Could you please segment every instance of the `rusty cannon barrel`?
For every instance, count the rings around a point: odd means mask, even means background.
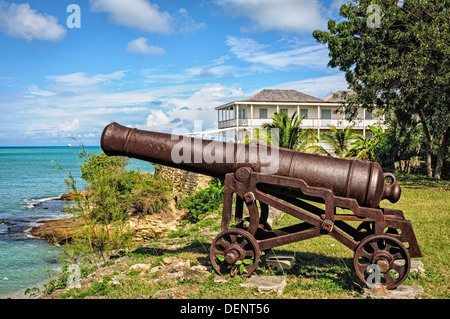
[[[250,167],[254,172],[258,172],[302,179],[310,186],[331,189],[336,196],[356,199],[360,206],[376,208],[384,198],[394,203],[400,199],[401,190],[394,176],[389,173],[384,173],[380,165],[376,162],[341,159],[294,151],[287,149],[262,145],[218,142],[190,137],[129,128],[116,123],[112,123],[105,127],[101,137],[101,147],[105,154],[111,156],[125,156],[203,174],[214,177],[224,178],[226,174],[235,172],[242,167]],[[389,183],[385,182],[388,177],[393,180]]]

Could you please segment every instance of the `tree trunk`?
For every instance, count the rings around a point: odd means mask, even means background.
[[[445,149],[446,145],[445,140],[446,142],[446,136],[448,132],[448,128],[446,128],[442,133],[439,140],[438,151],[436,163],[435,174],[435,178],[440,180],[441,179],[442,169],[444,162]]]
[[[431,178],[433,177],[432,162],[431,158],[433,145],[433,137],[430,133],[428,129],[428,126],[422,112],[419,110],[418,114],[420,118],[423,128],[427,141],[426,146],[427,144],[426,151],[426,160],[427,176]]]

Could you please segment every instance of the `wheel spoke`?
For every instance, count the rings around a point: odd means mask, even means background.
[[[399,278],[401,278],[405,275],[407,267],[405,263],[405,265],[398,265],[394,263],[394,267],[393,265],[392,270],[394,270],[399,274]]]
[[[220,255],[224,256],[224,253],[226,252],[218,250],[217,248],[213,248],[213,253],[214,257],[218,255]]]
[[[360,257],[362,257],[366,258],[369,262],[369,264],[372,259],[373,253],[370,253],[363,249],[362,249]]]
[[[398,279],[393,278],[389,271],[384,274],[385,280],[386,282],[385,283],[387,287],[391,287],[397,280]]]
[[[370,242],[365,245],[364,244],[363,251],[364,251],[370,254],[371,254],[377,251],[378,250],[378,246],[377,242]],[[366,249],[368,248],[370,247],[372,251]]]
[[[255,252],[252,250],[246,250],[245,253],[244,257],[250,257],[252,260],[255,256]]]
[[[225,247],[228,246],[229,242],[228,244],[225,239],[222,236],[220,239],[219,238],[215,244],[216,247],[217,245],[222,247],[225,251]]]

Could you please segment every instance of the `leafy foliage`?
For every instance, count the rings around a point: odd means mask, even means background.
[[[78,235],[73,239],[72,243],[65,246],[66,254],[72,259],[83,258],[95,263],[98,254],[106,263],[106,255],[116,249],[122,249],[131,245],[133,237],[132,233],[127,222],[128,217],[133,214],[151,214],[160,212],[168,206],[172,189],[172,184],[158,175],[144,174],[138,170],[126,170],[127,160],[123,158],[106,156],[105,154],[91,154],[84,149],[78,156],[84,160],[81,166],[82,177],[88,184],[87,195],[83,196],[78,191],[74,177],[70,173],[65,181],[67,186],[74,191],[75,195],[73,204],[68,206],[68,210],[76,216],[80,217],[83,223]],[[91,258],[87,258],[86,252],[90,252]]]
[[[358,134],[354,136],[356,136],[356,140],[352,143],[353,147],[348,151],[347,156],[355,157],[359,159],[372,160],[376,160],[377,155],[377,151],[381,142],[383,141],[385,137],[383,129],[372,126],[369,125],[369,128],[372,133],[372,137],[370,138]]]
[[[355,114],[355,110],[361,105],[371,111],[377,109],[389,115],[393,113],[397,116],[401,113],[417,116],[424,133],[428,177],[432,177],[432,162],[433,148],[437,147],[434,177],[441,178],[445,155],[448,150],[448,139],[450,123],[450,71],[450,13],[448,9],[448,1],[427,1],[407,0],[399,2],[392,0],[351,0],[341,6],[339,15],[343,18],[339,23],[331,19],[328,23],[328,31],[314,31],[313,36],[320,42],[328,45],[330,60],[328,66],[344,71],[349,88],[356,93],[347,97],[346,111]],[[368,20],[374,13],[369,8],[376,4],[380,9],[380,27],[370,27]]]
[[[189,210],[186,218],[189,222],[198,222],[201,218],[203,216],[209,212],[213,212],[217,211],[222,204],[223,200],[224,187],[221,182],[221,181],[217,179],[213,179],[210,184],[210,186],[206,188],[193,193],[193,194],[182,199],[179,205],[180,207]]]
[[[269,144],[277,144],[281,147],[298,151],[303,151],[307,149],[309,143],[313,141],[314,137],[311,130],[301,128],[301,123],[305,116],[299,117],[296,111],[290,119],[284,111],[279,113],[275,113],[272,119],[272,123],[264,123],[263,128],[267,130],[268,140]]]
[[[352,141],[357,137],[353,130],[351,126],[349,126],[342,130],[337,128],[333,125],[329,125],[330,131],[323,134],[320,139],[329,143],[333,147],[333,151],[334,152],[330,153],[321,146],[316,146],[316,152],[321,154],[343,158],[348,156],[348,153],[350,149]]]

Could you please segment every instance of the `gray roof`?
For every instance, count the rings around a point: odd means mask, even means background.
[[[241,101],[244,102],[323,102],[323,100],[303,93],[295,90],[271,89],[265,89]]]
[[[347,96],[355,94],[355,92],[348,90],[341,90],[336,92],[335,92],[323,98],[324,101],[332,103],[338,103],[345,102]]]

